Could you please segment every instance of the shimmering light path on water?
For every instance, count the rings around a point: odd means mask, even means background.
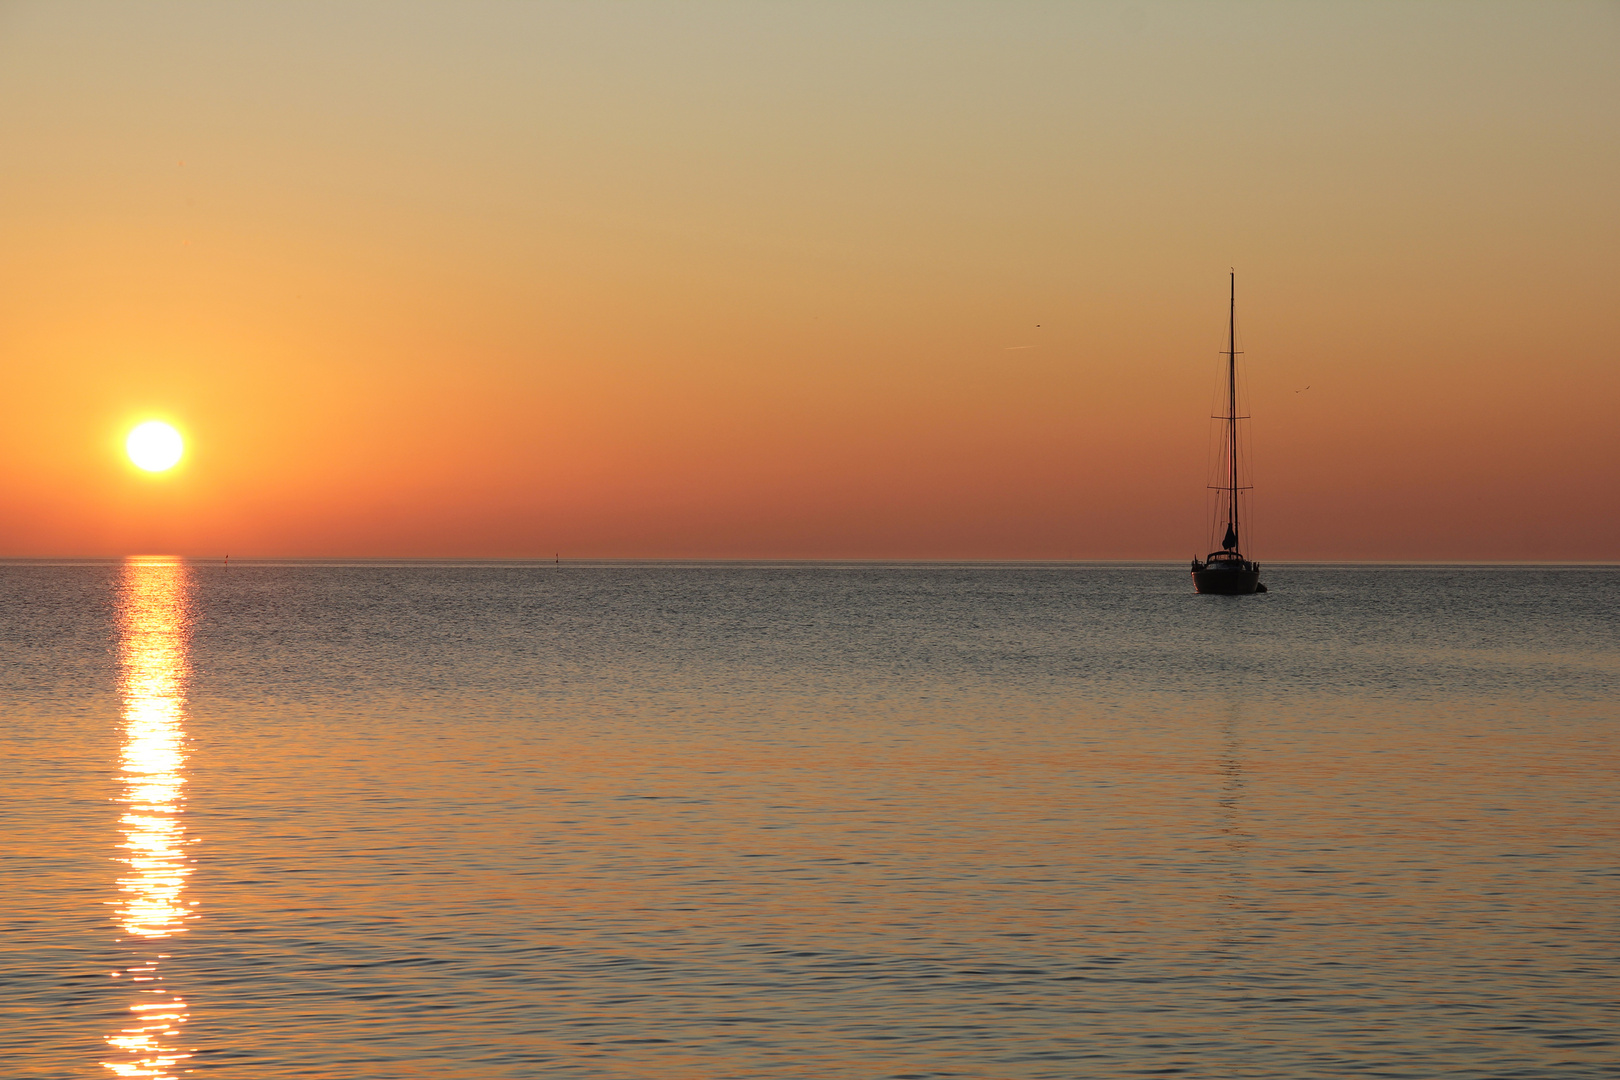
[[[184,898],[184,884],[191,871],[182,813],[185,756],[183,717],[191,572],[182,561],[171,559],[132,559],[123,567],[118,627],[125,733],[121,769],[125,780],[118,800],[127,808],[120,821],[127,873],[117,881],[124,896],[117,918],[134,963],[110,975],[127,980],[133,1000],[128,1021],[106,1037],[115,1054],[103,1064],[118,1077],[172,1078],[189,1055],[181,1048],[180,1029],[186,1018],[186,1003],[166,981],[166,940],[184,931],[191,913]]]
[[[0,1077],[201,1074],[265,1077],[1064,1077],[1611,1076],[1617,1067],[1620,809],[1614,766],[1620,674],[1620,572],[1603,568],[1272,568],[1265,597],[1194,597],[1180,568],[1071,566],[234,566],[157,564],[0,566],[0,745],[12,773],[0,803],[12,842],[4,852]],[[130,1017],[148,995],[165,1015],[148,1031]]]

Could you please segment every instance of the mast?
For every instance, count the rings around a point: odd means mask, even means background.
[[[1238,537],[1238,449],[1235,378],[1235,268],[1230,277],[1229,332],[1228,368],[1229,402],[1228,417],[1229,461],[1230,467],[1229,476],[1228,533],[1233,539],[1233,551],[1239,550]]]

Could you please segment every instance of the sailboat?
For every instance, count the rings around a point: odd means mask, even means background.
[[[1210,553],[1204,560],[1192,559],[1191,571],[1196,591],[1201,594],[1240,595],[1268,591],[1260,581],[1260,566],[1244,557],[1240,547],[1239,492],[1248,488],[1239,484],[1239,446],[1237,421],[1246,418],[1238,415],[1235,356],[1235,271],[1232,271],[1229,316],[1229,346],[1227,351],[1226,415],[1213,418],[1224,422],[1222,471],[1226,483],[1212,486],[1226,510],[1226,525],[1220,549]]]

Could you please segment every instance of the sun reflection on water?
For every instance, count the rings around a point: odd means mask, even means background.
[[[120,1077],[174,1078],[176,1066],[190,1056],[178,1040],[189,1009],[181,996],[163,985],[166,940],[185,931],[194,911],[184,898],[185,881],[191,872],[183,817],[185,748],[184,713],[189,621],[190,568],[178,559],[134,558],[124,564],[119,609],[121,688],[123,715],[121,848],[127,872],[120,877],[118,919],[135,962],[114,976],[135,985],[135,999],[125,1025],[105,1038],[118,1055],[102,1064]]]

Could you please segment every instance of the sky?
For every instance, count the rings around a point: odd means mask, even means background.
[[[0,4],[0,556],[604,558],[1182,559],[1208,551],[1209,406],[1224,362],[1229,271],[1235,270],[1255,487],[1247,554],[1266,560],[1620,560],[1620,5],[1609,3],[510,3],[50,3]],[[168,420],[186,436],[187,456],[171,473],[141,473],[122,454],[124,434],[146,419]]]

